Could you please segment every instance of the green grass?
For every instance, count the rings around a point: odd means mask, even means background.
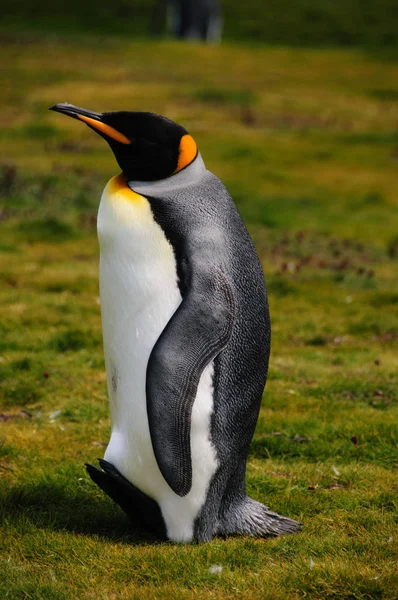
[[[241,2],[234,0],[223,0],[224,39],[245,40],[252,43],[283,44],[298,46],[351,46],[397,48],[398,12],[396,0],[324,0],[320,2],[316,0],[269,0],[265,3],[261,0],[248,0]],[[66,3],[59,0],[53,0],[50,8],[46,0],[4,0],[0,29],[6,36],[11,27],[12,36],[16,28],[31,31],[45,31],[52,34],[77,33],[92,33],[110,35],[124,35],[130,38],[144,37],[154,30],[155,21],[159,22],[162,35],[166,33],[166,18],[154,19],[154,9],[160,0],[116,0],[111,4],[105,0],[97,0],[94,11],[90,4],[83,4],[77,0],[70,0]],[[53,72],[49,71],[45,76],[51,77]]]
[[[2,524],[0,539],[0,596],[11,600],[176,598],[255,599],[396,599],[397,399],[398,311],[396,281],[398,246],[396,215],[398,146],[396,112],[398,64],[355,51],[260,49],[107,40],[17,36],[8,42],[1,101],[3,159],[0,168],[1,209],[0,268],[0,396],[0,477]],[[157,111],[184,124],[196,138],[208,167],[227,184],[250,230],[263,263],[270,296],[273,336],[269,379],[248,463],[248,490],[253,497],[304,523],[301,535],[273,540],[238,538],[188,546],[159,543],[141,529],[131,527],[123,515],[87,478],[83,465],[103,455],[110,431],[101,336],[95,218],[102,187],[118,170],[106,144],[85,127],[46,110],[48,106],[64,100],[95,110],[130,109]],[[214,565],[224,566],[220,574],[208,571]]]

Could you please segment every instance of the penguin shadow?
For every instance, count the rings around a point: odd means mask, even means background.
[[[76,534],[99,537],[106,540],[122,544],[135,545],[154,545],[161,544],[163,540],[144,529],[139,517],[130,519],[108,498],[94,495],[92,488],[84,489],[82,484],[78,489],[49,481],[40,481],[36,483],[22,483],[13,487],[6,492],[0,500],[0,510],[3,520],[12,522],[22,519],[41,529],[49,531],[66,531]]]

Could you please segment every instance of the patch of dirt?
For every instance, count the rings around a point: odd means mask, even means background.
[[[280,237],[269,244],[264,239],[255,240],[261,256],[265,257],[267,263],[272,262],[277,268],[276,275],[295,275],[307,269],[325,270],[334,271],[336,275],[349,273],[354,274],[364,279],[371,279],[375,277],[375,265],[380,259],[373,255],[372,249],[353,239],[340,239],[303,230],[292,234],[281,233]]]
[[[25,419],[29,419],[33,417],[32,413],[26,410],[21,409],[18,413],[0,413],[0,422],[14,421],[17,420]]]

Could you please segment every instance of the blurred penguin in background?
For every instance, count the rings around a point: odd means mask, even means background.
[[[222,21],[220,0],[159,0],[154,9],[151,25],[151,32],[157,34],[161,32],[165,16],[167,13],[167,29],[175,38],[197,41],[204,41],[210,43],[216,43],[220,41],[222,30]]]

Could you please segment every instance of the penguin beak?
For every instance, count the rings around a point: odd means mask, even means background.
[[[103,121],[103,114],[94,112],[68,103],[60,103],[48,108],[52,110],[82,121],[101,135],[110,138],[123,144],[131,144],[131,140],[123,134],[104,122]]]

